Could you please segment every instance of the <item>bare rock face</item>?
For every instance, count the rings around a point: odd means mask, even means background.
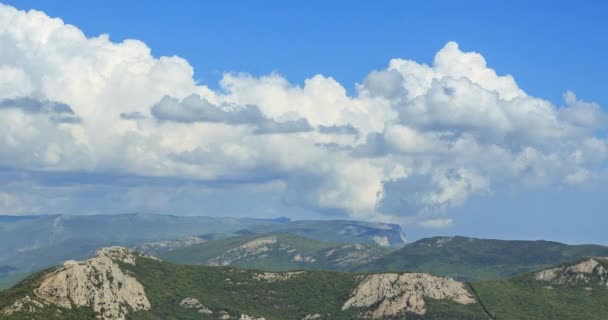
[[[89,306],[98,314],[97,318],[105,320],[123,320],[130,310],[149,310],[151,306],[143,287],[136,279],[123,272],[117,262],[136,264],[137,253],[121,247],[112,247],[99,250],[94,258],[81,262],[69,261],[44,276],[35,292],[36,297],[45,302],[67,308],[74,306]]]
[[[607,261],[608,258],[604,257],[598,257],[585,260],[576,264],[547,269],[539,272],[534,275],[536,280],[549,282],[555,285],[566,286],[581,284],[594,284],[604,286],[608,286],[608,270],[599,261]]]
[[[45,304],[32,298],[28,295],[23,298],[19,299],[12,304],[6,307],[0,311],[0,315],[11,315],[15,313],[22,312],[27,312],[32,313],[37,311],[43,308]]]
[[[162,251],[172,251],[176,249],[194,246],[195,245],[208,241],[199,237],[194,236],[190,236],[181,239],[173,240],[167,240],[151,242],[138,245],[134,249],[139,252],[143,252],[149,254],[156,254]]]
[[[241,315],[239,319],[240,320],[265,320],[265,318],[261,317],[260,318],[251,316],[250,315],[242,314]]]
[[[232,316],[225,311],[220,311],[219,314],[219,319],[224,320],[236,320],[238,319],[233,316]],[[258,317],[252,316],[245,314],[241,314],[238,320],[267,320],[263,317]]]
[[[471,304],[476,302],[473,296],[466,288],[464,284],[450,278],[438,277],[420,273],[407,273],[405,274],[378,274],[365,276],[352,293],[351,297],[343,306],[343,310],[351,308],[364,308],[375,307],[371,312],[371,318],[376,319],[387,317],[392,317],[407,312],[415,313],[421,315],[426,314],[426,304],[424,298],[430,298],[440,300],[448,300],[461,304]]]
[[[195,298],[194,298],[189,297],[184,299],[180,302],[180,306],[181,306],[187,309],[197,309],[198,312],[204,314],[213,314],[213,311],[212,311],[201,304],[199,300]]]
[[[292,279],[305,273],[304,271],[296,271],[294,272],[281,272],[277,273],[273,272],[267,272],[259,273],[254,276],[254,279],[262,281],[274,282],[277,281],[283,281]]]
[[[231,264],[235,261],[246,258],[251,257],[265,253],[270,251],[272,246],[278,243],[277,237],[273,236],[258,238],[231,249],[219,256],[209,260],[208,264],[212,266],[226,266]]]
[[[335,259],[335,263],[337,266],[344,267],[349,266],[362,265],[370,262],[379,257],[373,254],[368,248],[363,245],[359,244],[351,244],[349,245],[343,245],[340,249],[348,250],[346,254],[340,257]],[[327,257],[334,255],[337,249],[333,249],[326,252],[325,255]]]
[[[387,236],[382,236],[384,237],[378,236],[373,236],[373,238],[372,238],[375,243],[380,246],[386,247],[390,246],[390,243]]]
[[[303,256],[299,254],[297,254],[291,259],[295,262],[300,262],[313,263],[317,261],[315,258],[307,256]]]

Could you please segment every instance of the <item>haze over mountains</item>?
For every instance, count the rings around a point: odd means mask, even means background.
[[[576,320],[580,314],[587,319],[602,319],[608,302],[608,247],[596,245],[569,245],[547,241],[522,241],[479,239],[463,237],[436,237],[405,244],[405,235],[398,225],[352,221],[291,221],[285,218],[269,219],[194,217],[142,214],[90,216],[42,216],[4,217],[0,219],[1,241],[0,285],[13,287],[0,292],[0,319],[96,319],[111,320],[142,319],[234,319],[242,320],[387,319],[487,319],[496,315],[501,319],[539,319]],[[112,245],[131,246],[135,251],[122,247],[107,247]]]
[[[493,279],[512,276],[586,256],[608,255],[608,248],[596,245],[581,245],[575,246],[546,241],[516,241],[488,240],[460,237],[440,237],[420,240],[409,244],[405,244],[405,234],[398,225],[350,221],[292,221],[284,218],[272,219],[231,218],[136,214],[81,216],[61,215],[12,217],[0,217],[0,285],[7,281],[9,285],[27,274],[72,259],[85,259],[90,257],[101,247],[116,245],[127,246],[183,264],[224,265],[277,271],[307,269],[318,269],[352,271],[417,271],[452,277],[462,280],[481,279]]]
[[[534,241],[479,239],[466,237],[438,237],[422,239],[405,245],[400,248],[388,248],[370,244],[344,244],[321,241],[310,238],[278,233],[280,234],[261,234],[231,237],[220,240],[205,241],[201,243],[185,242],[179,247],[151,247],[147,245],[136,247],[136,249],[153,254],[165,260],[182,264],[233,266],[242,268],[277,271],[312,269],[366,272],[421,272],[454,278],[462,281],[487,280],[506,278],[537,270],[561,263],[592,256],[608,256],[608,247],[597,245],[569,245],[548,241]]]
[[[233,235],[280,232],[309,237],[322,241],[334,241],[340,243],[378,244],[384,246],[399,246],[404,244],[404,235],[399,225],[350,221],[292,221],[283,218],[273,219],[228,218],[142,214],[123,214],[119,215],[91,215],[87,216],[67,215],[19,216],[21,217],[0,216],[0,266],[7,270],[0,274],[0,279],[16,273],[22,274],[42,269],[70,259],[83,259],[91,257],[99,247],[116,245],[131,246],[163,240],[178,240],[188,237],[201,237],[205,239],[224,238]]]

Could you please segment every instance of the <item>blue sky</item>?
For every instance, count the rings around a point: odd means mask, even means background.
[[[572,90],[585,99],[608,105],[608,93],[603,89],[608,68],[605,61],[608,39],[600,36],[608,31],[608,22],[603,15],[608,6],[604,1],[588,1],[585,6],[575,1],[457,1],[383,1],[379,3],[344,1],[310,1],[300,2],[266,1],[259,3],[244,1],[173,1],[169,4],[145,4],[138,2],[110,1],[4,1],[22,9],[38,9],[77,26],[90,36],[108,33],[115,42],[128,38],[141,39],[151,48],[154,55],[178,55],[187,59],[194,67],[197,79],[214,87],[225,71],[247,72],[257,75],[279,72],[293,82],[300,82],[317,73],[333,77],[351,87],[364,78],[370,70],[384,68],[390,58],[403,57],[426,63],[431,62],[434,53],[448,41],[457,41],[463,49],[481,52],[498,73],[514,75],[520,86],[531,94],[560,103],[565,90]]]
[[[603,16],[608,6],[602,2],[546,1],[463,2],[427,1],[366,3],[310,1],[300,3],[175,1],[154,5],[120,1],[3,1],[21,10],[36,9],[77,27],[89,38],[107,33],[114,44],[130,38],[143,41],[154,57],[179,55],[193,68],[195,85],[205,86],[212,94],[185,82],[178,62],[161,66],[168,70],[162,81],[150,74],[149,78],[171,88],[157,93],[177,99],[148,101],[145,97],[131,97],[119,87],[110,98],[100,93],[98,110],[107,110],[104,100],[121,113],[152,111],[149,117],[133,126],[109,118],[100,125],[84,128],[91,155],[69,143],[57,143],[66,133],[40,130],[60,151],[46,149],[45,161],[23,157],[32,150],[10,149],[0,165],[5,184],[0,189],[0,204],[6,213],[114,213],[134,210],[193,214],[309,218],[389,219],[403,224],[411,239],[431,235],[456,234],[495,238],[550,239],[576,243],[593,242],[606,244],[604,228],[608,223],[606,195],[605,158],[588,155],[570,165],[560,165],[577,154],[601,154],[594,149],[574,150],[592,140],[604,145],[606,134],[604,113],[608,100],[605,84],[608,23]],[[432,66],[436,53],[445,51],[447,63],[467,64],[467,52],[478,52],[499,76],[512,75],[518,85],[515,89],[498,78],[469,78],[484,89],[501,91],[499,107],[521,88],[528,96],[548,101],[560,124],[544,130],[545,118],[528,122],[525,115],[511,114],[507,131],[494,130],[504,124],[491,117],[466,121],[476,114],[464,113],[458,124],[437,112],[436,102],[389,100],[398,117],[393,131],[341,116],[329,121],[324,98],[340,94],[328,77],[320,79],[316,89],[301,93],[322,109],[309,113],[277,111],[272,102],[251,94],[265,90],[263,77],[276,72],[278,85],[267,96],[284,89],[277,97],[295,105],[303,103],[298,88],[306,88],[317,73],[331,78],[345,90],[350,103],[380,110],[371,100],[389,91],[390,59],[401,58]],[[468,134],[475,137],[477,154],[455,162],[442,155],[427,156],[428,151],[442,149],[438,144],[423,150],[418,147],[449,131],[455,140]],[[85,127],[99,114],[85,108],[86,97],[50,92],[46,87],[23,90],[37,99],[67,103]],[[291,126],[300,118],[312,128],[354,126],[360,135],[352,145],[343,137],[318,137],[306,147],[298,144],[309,132]],[[500,173],[511,169],[489,166],[482,154],[495,152],[494,145],[513,153],[510,162],[537,157],[523,151],[533,149],[542,156],[513,175]],[[217,107],[226,101],[249,107],[257,120],[208,113],[208,102]],[[231,125],[235,133],[244,126],[271,128],[277,137],[265,140],[254,134],[235,137],[228,133]],[[19,65],[34,83],[52,59],[38,64],[34,58]],[[287,161],[280,151],[268,158],[237,147],[250,143],[272,155],[272,145],[299,155]],[[446,81],[444,90],[470,91],[473,98],[485,93],[464,83],[441,79],[439,68],[437,81]],[[136,142],[113,150],[132,156],[123,158],[103,154],[109,147],[105,139]],[[142,154],[132,155],[140,140],[155,134],[169,138],[158,146],[146,139]],[[346,173],[323,167],[327,163],[362,171],[361,177],[345,177]],[[344,160],[342,151],[317,151],[317,146],[352,148],[349,160]],[[372,210],[366,197],[380,191],[386,200]],[[58,60],[66,61],[91,54],[85,50],[80,56],[75,45]],[[108,139],[96,130],[115,126],[120,135]],[[397,146],[391,138],[406,136],[416,143]],[[404,191],[428,190],[419,198],[403,195]],[[407,108],[416,105],[432,111],[420,115]],[[9,190],[34,194],[26,199],[17,199]],[[203,96],[203,100],[180,101],[191,93]],[[567,90],[577,95],[568,102],[563,99]],[[579,184],[580,174],[596,177]],[[16,128],[15,137],[22,137],[27,128]],[[365,170],[378,175],[380,180],[368,179]],[[479,114],[492,115],[493,110],[480,108]],[[505,103],[504,108],[523,109],[524,101],[520,107]],[[233,145],[238,149],[220,150],[222,145]],[[496,135],[502,137],[490,143],[485,138]],[[457,41],[458,49],[446,45],[449,41]],[[370,76],[375,69],[380,71],[378,79]],[[361,157],[363,145],[372,147]],[[478,100],[461,104],[466,109]],[[575,185],[561,182],[577,178]],[[415,181],[409,170],[422,177]],[[370,185],[355,190],[350,185]],[[102,64],[90,64],[93,72]],[[554,138],[565,146],[555,147]],[[168,163],[160,169],[153,163]],[[81,138],[74,128],[70,135]]]

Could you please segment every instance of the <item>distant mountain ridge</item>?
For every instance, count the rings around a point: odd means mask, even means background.
[[[503,240],[481,239],[457,236],[453,237],[439,237],[427,238],[408,244],[401,248],[364,266],[359,267],[356,271],[374,272],[405,271],[412,271],[427,272],[432,274],[453,277],[464,281],[505,278],[528,272],[539,270],[552,265],[592,256],[608,256],[608,247],[597,245],[569,245],[561,243],[548,241]]]
[[[536,319],[569,320],[604,320],[608,314],[608,287],[607,283],[608,271],[608,256],[577,259],[508,279],[474,282],[473,287],[480,296],[486,308],[500,320]]]
[[[16,216],[0,216],[0,266],[15,268],[18,273],[35,271],[69,259],[84,259],[92,256],[98,248],[112,245],[133,246],[144,243],[182,239],[186,237],[199,237],[220,238],[234,235],[276,232],[296,234],[318,240],[342,243],[375,243],[380,242],[385,245],[400,246],[404,244],[402,229],[397,225],[352,221],[333,220],[325,221],[292,221],[283,217],[272,219],[164,215],[135,213],[114,215],[66,215]]]
[[[249,230],[255,233],[284,233],[293,234],[319,240],[340,243],[358,243],[375,244],[386,247],[399,247],[407,243],[406,237],[400,225],[396,224],[342,220],[297,220],[278,225],[274,225],[270,228],[264,225],[260,225],[252,226]]]
[[[136,250],[144,249],[145,253],[154,253],[161,259],[175,263],[195,265],[228,266],[269,271],[310,270],[338,270],[347,271],[375,260],[390,252],[387,248],[371,244],[342,244],[311,239],[292,234],[274,233],[272,234],[258,234],[232,237],[224,239],[205,241],[198,243],[184,243],[180,248],[166,247],[162,250],[156,248],[146,251],[149,245],[137,246]]]

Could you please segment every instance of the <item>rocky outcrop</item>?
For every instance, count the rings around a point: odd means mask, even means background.
[[[239,246],[226,251],[226,252],[219,256],[209,260],[208,264],[212,266],[224,266],[231,265],[235,261],[262,254],[271,250],[273,246],[278,243],[278,239],[274,235],[269,237],[264,237],[249,241]]]
[[[254,267],[263,269],[267,263],[270,269],[276,269],[272,267],[278,259],[283,265],[282,269],[328,269],[349,270],[355,266],[368,263],[382,256],[386,252],[374,245],[350,244],[339,246],[307,239],[300,241],[297,237],[281,235],[262,235],[252,240],[249,235],[246,241],[236,241],[237,245],[233,245],[216,256],[205,259],[202,263],[212,266],[236,266],[246,268]]]
[[[187,309],[196,309],[198,313],[205,314],[213,314],[213,311],[202,305],[198,299],[189,297],[184,299],[180,302],[180,306],[181,306]]]
[[[35,299],[33,299],[28,295],[23,298],[18,299],[12,304],[6,307],[0,311],[0,315],[10,315],[21,312],[32,313],[42,309],[46,304]]]
[[[295,262],[298,262],[313,263],[317,261],[315,258],[308,256],[303,256],[299,254],[297,254],[291,259]]]
[[[390,242],[387,236],[373,236],[372,238],[375,243],[380,246],[386,247],[390,246]]]
[[[207,240],[203,238],[194,236],[190,236],[182,239],[174,240],[169,240],[150,242],[139,245],[133,248],[139,252],[143,252],[149,254],[156,254],[164,252],[169,252],[177,249],[189,247],[206,242]]]
[[[259,273],[254,276],[254,279],[262,281],[266,281],[270,282],[281,281],[289,280],[305,273],[304,271],[300,271],[296,272],[279,272],[281,273],[267,272]]]
[[[606,257],[599,257],[595,258],[587,259],[572,265],[566,265],[541,271],[535,274],[535,279],[541,281],[549,282],[554,285],[563,286],[570,286],[584,284],[588,284],[604,286],[608,286],[608,271],[604,264],[608,261]]]
[[[324,256],[334,260],[331,263],[338,267],[345,268],[352,266],[362,265],[370,262],[376,259],[380,256],[380,253],[373,250],[361,244],[342,245],[340,248],[332,249],[324,253]]]
[[[396,316],[406,312],[422,315],[426,313],[426,305],[425,298],[450,301],[461,304],[471,304],[477,301],[467,289],[464,284],[450,278],[438,277],[420,273],[407,273],[405,274],[378,274],[365,276],[354,290],[342,308],[344,310],[352,308],[374,308],[369,313],[373,319]]]
[[[241,314],[240,317],[236,318],[235,316],[231,316],[228,312],[224,311],[220,311],[219,314],[219,319],[222,320],[267,320],[263,317],[256,317],[245,314]]]
[[[46,303],[66,308],[79,307],[91,307],[96,313],[98,319],[109,320],[123,320],[130,310],[149,310],[151,306],[143,287],[137,280],[121,270],[119,263],[136,264],[138,254],[123,247],[112,247],[99,250],[94,258],[82,262],[68,261],[61,266],[44,275],[34,292],[36,299]]]
[[[254,317],[249,315],[243,314],[242,313],[239,319],[240,320],[265,320],[265,318],[263,317]]]
[[[440,248],[448,244],[456,239],[457,238],[452,236],[448,236],[446,237],[437,237],[426,239],[421,240],[423,241],[416,242],[416,246],[435,248]],[[458,237],[458,238],[463,239],[470,242],[477,240],[473,238]]]

